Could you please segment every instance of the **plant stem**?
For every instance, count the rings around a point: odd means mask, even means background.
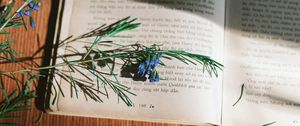
[[[18,73],[29,72],[33,70],[36,71],[50,69],[63,66],[69,65],[73,65],[83,63],[87,63],[97,61],[112,58],[110,57],[104,57],[102,58],[101,58],[90,60],[78,61],[80,60],[69,61],[69,63],[61,63],[54,65],[43,67],[39,67],[31,68],[20,70],[14,71],[0,72],[0,76],[2,74],[9,74]]]
[[[100,41],[102,37],[98,36],[96,38],[89,49],[88,50],[86,54],[84,55],[83,60],[87,59],[86,58],[90,53],[95,45]]]
[[[82,60],[76,60],[60,63],[59,63],[55,65],[48,66],[42,67],[38,67],[23,69],[24,70],[10,71],[0,72],[0,75],[7,74],[22,73],[26,72],[35,71],[51,69],[68,65],[75,65],[77,64],[88,63],[103,60],[113,58],[126,58],[123,56],[128,56],[128,54],[137,53],[144,50],[140,50],[124,51],[120,51],[119,49],[120,53],[115,53],[111,55],[102,57],[96,59]],[[171,51],[173,51],[172,50],[155,50],[156,53],[167,53]],[[64,56],[61,56],[61,58],[64,58]],[[176,51],[177,50],[173,50],[174,51]]]

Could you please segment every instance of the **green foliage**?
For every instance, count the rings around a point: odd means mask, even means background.
[[[8,77],[14,81],[18,88],[10,93],[6,93],[5,84],[1,83],[1,91],[4,100],[0,104],[0,119],[12,118],[11,113],[19,112],[27,110],[30,107],[29,100],[35,97],[33,89],[30,88],[35,79],[41,76],[50,76],[54,78],[49,83],[53,85],[54,89],[52,93],[54,96],[53,105],[59,94],[66,96],[61,88],[57,77],[69,83],[71,91],[70,96],[78,98],[82,94],[88,100],[93,100],[97,102],[104,102],[103,97],[109,99],[110,95],[108,89],[110,88],[115,95],[128,106],[132,106],[134,105],[129,96],[136,96],[127,86],[120,83],[118,79],[120,76],[123,77],[131,78],[136,81],[140,81],[139,78],[143,77],[142,81],[146,81],[147,79],[145,75],[140,75],[139,71],[143,70],[148,73],[147,75],[150,82],[155,77],[155,82],[159,80],[158,72],[156,70],[156,65],[168,65],[163,63],[161,59],[166,59],[170,60],[175,59],[183,63],[196,65],[201,64],[203,67],[203,72],[206,71],[212,76],[213,75],[218,76],[218,70],[222,70],[223,65],[206,56],[179,50],[162,50],[159,45],[153,45],[148,47],[137,43],[134,44],[124,45],[117,44],[111,41],[105,41],[106,38],[113,38],[118,37],[120,38],[129,37],[120,35],[122,32],[134,29],[140,26],[140,23],[135,23],[136,18],[132,19],[129,16],[110,25],[103,25],[83,35],[73,38],[72,36],[61,42],[60,46],[66,45],[67,49],[73,53],[56,57],[64,62],[50,66],[29,68],[13,71],[0,71],[0,77]],[[13,13],[11,11],[15,3],[15,1],[9,4],[0,17],[0,34],[6,35],[6,42],[0,42],[0,60],[3,60],[13,62],[17,60],[16,57],[19,53],[14,50],[11,45],[12,40],[7,37],[9,33],[5,29],[23,26],[27,29],[23,14],[24,8],[28,5],[31,7],[27,10],[31,12],[34,8],[33,5],[40,7],[40,4],[36,3],[31,5],[32,0],[26,0],[22,6]],[[94,37],[94,41],[84,47],[86,49],[84,52],[80,52],[74,48],[66,44],[90,37]],[[17,79],[16,74],[25,76],[26,81],[22,82]],[[30,26],[34,28],[35,24],[32,17],[28,15],[30,19]],[[121,65],[121,74],[117,73],[114,68]],[[102,47],[110,46],[110,49],[102,49]],[[142,70],[141,67],[143,63],[146,64]],[[48,69],[47,73],[40,71]],[[39,74],[32,74],[37,72],[42,72]],[[79,57],[78,59],[74,59],[74,57]],[[6,124],[10,126],[15,124]]]
[[[34,75],[30,73],[22,73],[29,76],[27,80],[25,82],[23,86],[19,80],[18,80],[14,74],[6,75],[1,75],[1,78],[5,76],[12,79],[17,86],[19,88],[14,90],[10,93],[7,93],[6,89],[4,88],[4,84],[2,83],[0,83],[0,87],[3,101],[0,102],[0,119],[4,119],[19,118],[16,116],[11,115],[14,113],[21,112],[23,112],[30,109],[31,107],[29,100],[35,98],[35,93],[32,89],[31,91],[31,86],[33,82],[38,76],[39,75]],[[17,124],[6,123],[4,124],[0,124],[1,125],[15,125]]]
[[[0,74],[1,81],[4,77],[12,79],[18,88],[9,93],[7,91],[5,87],[7,85],[1,82],[0,87],[3,101],[0,102],[0,120],[13,118],[17,118],[11,114],[25,111],[30,108],[29,100],[33,99],[35,97],[35,93],[30,87],[31,83],[39,76],[28,72],[19,73],[29,77],[25,81],[21,83],[13,73]],[[15,41],[7,36],[11,33],[7,31],[11,28],[16,28],[20,26],[24,26],[27,31],[26,23],[23,16],[18,15],[26,9],[33,9],[27,5],[32,2],[37,2],[39,1],[27,0],[15,11],[14,10],[16,0],[12,0],[9,4],[5,6],[3,10],[1,10],[0,17],[0,35],[5,35],[5,40],[2,42],[0,42],[0,61],[14,62],[17,60],[16,55],[22,54],[13,49],[12,44]],[[18,124],[10,123],[1,123],[0,126],[15,126]],[[31,16],[27,15],[32,20],[33,20]],[[36,10],[39,8],[35,8]]]
[[[39,2],[35,0],[26,0],[16,11],[12,11],[15,6],[15,0],[12,0],[4,9],[0,17],[0,32],[4,32],[5,30],[6,29],[11,28],[15,28],[20,26],[24,26],[26,30],[27,29],[25,19],[24,21],[24,17],[19,15],[22,11],[23,13],[26,8],[30,8],[26,6],[28,6],[31,2]]]
[[[7,42],[0,42],[0,60],[2,60],[14,62],[15,60],[15,55],[19,53],[13,49],[11,45],[11,41],[9,40],[5,41]]]
[[[118,64],[123,64],[121,69],[130,70],[136,70],[134,71],[129,71],[126,73],[132,76],[126,76],[135,80],[139,80],[133,74],[137,74],[137,65],[145,59],[147,59],[149,54],[161,53],[163,58],[170,59],[176,59],[187,64],[195,64],[193,65],[202,64],[203,66],[203,71],[207,71],[211,75],[218,76],[218,69],[222,69],[223,66],[219,63],[211,59],[210,57],[202,55],[190,53],[179,50],[161,50],[159,45],[153,45],[148,47],[137,43],[128,45],[118,45],[112,42],[99,40],[99,38],[112,37],[116,37],[118,33],[135,28],[140,24],[132,22],[137,19],[132,20],[128,17],[106,27],[99,28],[95,31],[91,32],[95,34],[88,33],[81,36],[83,38],[77,38],[67,42],[69,43],[81,39],[94,36],[95,38],[91,45],[86,47],[87,48],[86,52],[79,52],[74,49],[73,54],[69,55],[59,56],[64,62],[51,66],[32,68],[10,72],[2,72],[1,74],[15,73],[45,70],[48,69],[53,69],[48,73],[42,73],[47,75],[55,74],[70,84],[71,90],[71,97],[78,97],[80,91],[86,98],[86,100],[91,99],[98,102],[103,102],[102,98],[98,95],[102,95],[109,99],[107,88],[111,88],[116,95],[128,106],[132,106],[133,104],[128,95],[136,95],[130,91],[130,88],[120,83],[117,79],[119,75],[114,70],[116,60],[119,60],[123,62]],[[58,89],[54,89],[56,96],[60,93],[64,95],[60,87],[56,78],[55,77],[51,83],[57,85]],[[96,47],[105,43],[106,46],[116,47],[114,49],[108,50],[102,50]],[[76,57],[80,56],[81,58],[74,60],[68,60],[69,57]],[[64,66],[67,69],[56,69],[56,68]],[[106,68],[110,71],[103,71],[103,68]],[[88,73],[94,77],[85,75]],[[165,65],[162,61],[160,65]],[[96,81],[92,79],[96,77]],[[101,91],[99,87],[103,87]],[[78,79],[78,74],[81,75]],[[55,96],[54,100],[56,100]]]

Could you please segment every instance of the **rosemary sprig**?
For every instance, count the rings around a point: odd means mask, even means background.
[[[4,61],[14,62],[15,60],[15,56],[19,54],[19,53],[12,48],[11,43],[12,41],[8,39],[7,35],[5,35],[6,39],[6,42],[4,42],[0,43],[0,60],[6,60]]]
[[[39,75],[38,74],[34,74],[30,72],[21,73],[28,77],[24,82],[20,82],[14,74],[10,74],[0,75],[1,80],[0,85],[1,92],[3,100],[0,103],[0,120],[12,118],[16,118],[16,116],[13,116],[12,113],[27,111],[30,107],[29,101],[35,97],[35,91],[31,89],[31,84],[36,80]],[[5,40],[2,42],[0,42],[0,61],[9,62],[14,62],[17,60],[16,55],[22,54],[13,49],[11,43],[16,41],[7,36],[12,33],[7,31],[11,28],[16,28],[20,26],[24,26],[27,31],[26,23],[24,19],[24,15],[30,17],[30,26],[34,28],[35,24],[32,17],[31,18],[32,9],[36,11],[39,9],[40,4],[38,0],[27,0],[18,8],[14,11],[15,4],[16,0],[11,0],[9,4],[5,6],[3,10],[1,10],[0,17],[0,35],[5,35]],[[15,84],[16,84],[17,88],[12,91],[8,93],[2,80],[4,77],[12,79]],[[18,124],[10,123],[0,123],[0,126],[15,126]]]
[[[35,93],[32,89],[31,91],[31,86],[34,81],[38,76],[37,74],[35,75],[31,73],[29,73],[25,74],[29,76],[27,80],[25,81],[24,85],[21,84],[14,74],[6,75],[8,77],[14,80],[15,84],[17,85],[18,89],[13,90],[11,93],[7,94],[6,90],[3,83],[0,84],[1,91],[4,101],[3,99],[0,103],[0,119],[2,120],[14,118],[16,118],[18,117],[11,114],[18,112],[23,112],[29,110],[31,107],[29,100],[35,98]],[[1,125],[17,125],[13,123],[2,123],[4,124],[0,124]],[[1,75],[1,79],[3,76],[4,75]]]
[[[8,35],[11,33],[7,31],[9,28],[15,28],[20,26],[24,26],[27,31],[27,25],[24,19],[24,15],[28,16],[30,19],[30,24],[34,29],[35,25],[34,21],[30,14],[32,13],[33,8],[37,11],[40,5],[39,0],[26,0],[16,11],[12,11],[15,5],[16,0],[13,0],[5,7],[0,16],[0,35],[5,35],[5,40],[4,42],[0,42],[0,60],[9,61],[14,62],[16,58],[15,59],[16,55],[21,54],[12,48],[11,43],[15,41],[13,39],[9,39]],[[25,9],[28,8],[30,9]]]
[[[123,64],[134,63],[138,63],[140,59],[141,59],[150,52],[144,50],[151,50],[153,51],[150,53],[161,53],[166,55],[170,57],[162,57],[167,59],[174,58],[178,59],[181,61],[186,63],[191,62],[189,63],[197,64],[194,62],[200,62],[206,70],[211,73],[213,70],[221,69],[222,65],[206,56],[199,55],[185,52],[186,51],[182,51],[170,50],[172,51],[164,50],[152,50],[158,47],[153,46],[150,48],[139,50],[132,50],[130,51],[126,49],[126,52],[119,50],[120,52],[113,51],[113,54],[109,54],[110,51],[105,51],[100,54],[101,55],[105,54],[106,56],[94,59],[78,60],[74,60],[70,61],[64,60],[64,62],[51,66],[32,68],[8,72],[0,72],[0,75],[9,74],[13,74],[43,70],[57,68],[63,66],[68,66],[70,69],[70,71],[63,71],[56,69],[54,73],[58,75],[71,84],[73,88],[79,87],[85,94],[91,98],[96,101],[102,102],[101,98],[97,97],[93,91],[97,92],[97,94],[102,94],[108,97],[107,91],[103,92],[93,87],[94,81],[87,76],[82,72],[83,71],[90,73],[96,77],[105,86],[107,85],[114,90],[114,91],[127,105],[131,106],[129,98],[126,94],[127,93],[134,95],[132,92],[130,92],[128,87],[120,84],[116,79],[115,81],[108,79],[107,75],[112,76],[112,75],[116,76],[118,74],[112,73],[108,73],[102,72],[96,69],[97,66],[94,63],[96,62],[113,59],[119,59],[125,62]],[[85,80],[79,79],[74,76],[68,75],[63,72],[78,73],[87,79]],[[78,70],[78,68],[84,69],[82,71]],[[79,92],[76,88],[75,93]],[[133,70],[137,68],[132,67]],[[89,84],[91,86],[85,86]],[[135,74],[134,72],[130,74]],[[99,82],[97,86],[99,87]],[[108,65],[107,63],[104,65]],[[99,56],[99,51],[98,54]],[[218,72],[213,72],[216,73]]]
[[[119,33],[139,27],[141,23],[135,23],[136,18],[132,19],[129,16],[110,25],[104,25],[92,31],[75,38],[71,37],[60,43],[60,46],[65,45],[66,49],[72,50],[72,54],[69,54],[58,56],[64,62],[53,65],[29,68],[13,71],[0,71],[0,76],[5,76],[14,80],[18,87],[18,90],[14,90],[11,94],[7,95],[6,91],[3,87],[2,92],[5,100],[0,105],[0,119],[6,117],[10,114],[28,108],[28,100],[34,97],[34,91],[30,89],[30,85],[33,81],[35,79],[42,76],[50,76],[54,78],[49,83],[56,86],[58,89],[51,90],[55,97],[51,104],[54,104],[58,94],[62,94],[64,96],[63,90],[60,86],[59,81],[56,77],[60,77],[60,79],[64,80],[70,84],[71,93],[71,97],[83,94],[86,100],[93,100],[99,102],[103,102],[102,96],[109,98],[109,88],[128,106],[133,106],[133,102],[131,100],[129,95],[135,96],[126,85],[121,84],[118,80],[118,76],[130,78],[137,81],[141,80],[145,81],[148,80],[153,83],[159,81],[159,74],[156,70],[158,65],[165,65],[161,59],[176,59],[187,64],[203,64],[203,71],[207,71],[211,75],[218,76],[218,70],[221,70],[223,66],[219,63],[207,56],[185,52],[180,50],[161,50],[159,45],[146,46],[136,43],[137,44],[123,45],[117,44],[111,41],[103,41],[109,37],[125,37],[119,34]],[[30,17],[30,26],[34,28],[35,24],[30,14],[33,9],[36,10],[41,5],[32,0],[26,0],[18,10],[13,13],[9,13],[14,5],[15,1],[13,0],[1,16],[0,21],[0,30],[1,34],[10,34],[4,29],[13,27],[24,26],[26,30],[27,28],[23,18],[24,14]],[[6,41],[0,44],[0,59],[8,61],[15,61],[15,55],[18,54],[10,45],[11,40],[7,38]],[[90,37],[95,37],[94,41],[84,47],[86,49],[84,52],[80,52],[72,47],[68,46],[69,43]],[[19,74],[28,76],[25,85],[17,79],[16,74]],[[121,65],[121,76],[116,72],[114,68]],[[114,49],[106,50],[99,48],[103,46],[109,46]],[[23,9],[28,5],[29,9],[25,10]],[[74,57],[81,57],[74,60]],[[68,60],[71,56],[73,60]],[[37,72],[41,74],[32,74]],[[46,72],[42,70],[48,70]]]
[[[25,11],[27,11],[26,15],[29,16],[31,21],[30,22],[30,23],[32,27],[33,20],[31,16],[30,15],[32,9],[33,8],[35,7],[35,10],[38,10],[39,6],[40,6],[39,1],[40,0],[25,0],[25,1],[16,11],[12,11],[12,10],[14,7],[16,1],[14,0],[12,0],[6,7],[1,15],[0,20],[0,32],[5,32],[5,28],[9,28],[12,27],[14,28],[20,26],[24,26],[26,30],[26,23],[23,18],[24,12],[24,10],[28,5],[31,9],[27,10]]]
[[[62,59],[63,62],[50,66],[29,68],[15,71],[8,71],[0,72],[0,75],[11,74],[15,74],[27,72],[46,70],[51,70],[50,72],[42,74],[50,76],[52,74],[58,75],[62,79],[69,83],[71,87],[71,96],[75,95],[77,98],[81,91],[86,98],[86,100],[91,99],[100,102],[104,102],[98,95],[102,95],[109,99],[108,88],[112,89],[115,94],[128,106],[132,106],[133,104],[128,95],[136,95],[130,91],[130,88],[118,82],[118,76],[129,78],[137,81],[141,80],[146,81],[148,77],[151,83],[159,81],[159,74],[156,70],[157,65],[165,65],[160,59],[176,59],[187,64],[195,64],[193,65],[202,64],[203,66],[203,72],[206,71],[211,75],[218,76],[218,69],[221,70],[223,66],[219,63],[206,56],[187,52],[179,50],[164,50],[160,49],[160,45],[152,45],[148,47],[137,43],[126,45],[120,45],[116,44],[111,41],[105,41],[99,40],[99,38],[114,37],[119,36],[116,34],[124,31],[133,29],[139,26],[139,23],[134,23],[135,19],[131,20],[129,16],[106,27],[98,28],[92,32],[87,33],[73,39],[67,42],[68,43],[89,37],[95,37],[95,39],[85,52],[80,52],[73,48],[72,54],[63,55],[57,57]],[[62,90],[57,82],[58,82],[54,77],[52,84],[56,84],[59,89],[55,89],[54,94],[62,93]],[[114,70],[116,63],[122,65],[121,70],[121,75],[118,75]],[[103,45],[107,46],[116,47],[107,51],[97,47]],[[71,57],[77,57],[81,57],[74,60],[67,60]],[[63,66],[68,69],[57,69]],[[104,68],[108,69],[110,71],[103,71]],[[102,90],[98,87],[103,87],[103,90]],[[85,75],[89,72],[89,76]],[[81,78],[77,78],[79,74]],[[96,81],[92,79],[96,77]]]

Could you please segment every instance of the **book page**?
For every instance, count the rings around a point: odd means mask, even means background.
[[[132,31],[122,33],[122,35],[131,36],[131,38],[113,38],[112,40],[123,44],[138,43],[147,45],[156,44],[163,44],[162,49],[169,49],[182,50],[207,55],[222,63],[223,56],[224,10],[224,1],[206,0],[184,1],[180,0],[87,0],[74,0],[72,13],[70,23],[69,35],[79,35],[102,25],[112,23],[118,20],[129,16],[138,18],[137,22],[143,23],[140,27]],[[134,107],[128,107],[123,103],[117,99],[115,94],[111,91],[109,99],[103,97],[104,103],[98,103],[91,101],[93,100],[86,101],[83,95],[78,98],[71,98],[68,94],[64,97],[60,96],[57,105],[57,114],[64,114],[111,118],[150,121],[168,122],[177,123],[199,124],[205,122],[209,123],[220,124],[221,114],[221,99],[222,75],[221,70],[219,78],[212,77],[206,72],[203,73],[202,66],[188,65],[174,59],[163,61],[167,66],[158,68],[161,78],[160,82],[154,84],[147,82],[133,81],[130,79],[119,78],[119,81],[127,86],[131,87],[131,91],[138,95],[130,97],[134,103]],[[69,93],[70,85],[63,82],[61,84],[65,94]],[[68,44],[79,50],[83,48],[83,44],[78,42]]]
[[[300,0],[230,0],[228,6],[229,9],[227,18],[225,47],[225,51],[224,90],[223,118],[222,122],[224,126],[242,125],[245,126],[261,126],[270,123],[275,126],[300,126],[300,93],[299,95],[300,87],[300,40],[299,36],[300,32]],[[241,93],[242,85],[244,83],[244,91],[241,99],[234,107],[233,105],[238,99]]]

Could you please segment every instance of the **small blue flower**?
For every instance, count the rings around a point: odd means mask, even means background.
[[[152,73],[154,74],[150,74],[149,79],[149,80],[151,83],[158,82],[159,82],[160,78],[159,79],[159,75],[156,71],[154,72]]]
[[[149,75],[151,71],[151,60],[147,60],[146,63],[146,74],[148,74]]]
[[[33,8],[35,5],[35,3],[33,2],[31,2],[28,4],[30,8]]]
[[[30,25],[33,29],[34,27],[35,29],[36,25],[32,17],[30,17]]]
[[[162,53],[159,53],[155,56],[153,57],[155,57],[153,61],[153,67],[154,69],[158,66],[160,62],[160,58],[162,57]]]
[[[25,10],[25,14],[26,16],[30,16],[31,12],[30,10]]]
[[[39,3],[38,3],[34,5],[33,9],[36,11],[38,11],[38,9],[39,9],[41,4]]]
[[[137,71],[138,75],[143,76],[145,76],[145,64],[143,62],[139,64],[138,69],[138,73]]]
[[[21,11],[17,13],[18,15],[18,17],[23,17],[24,16],[24,12],[22,11]]]
[[[148,78],[150,82],[158,82],[160,80],[159,77],[159,76],[156,70],[155,70],[157,66],[158,66],[160,62],[160,58],[162,57],[162,53],[157,53],[159,54],[149,54],[145,60],[140,62],[139,62],[137,74],[141,77],[146,77],[144,76],[148,75]]]

